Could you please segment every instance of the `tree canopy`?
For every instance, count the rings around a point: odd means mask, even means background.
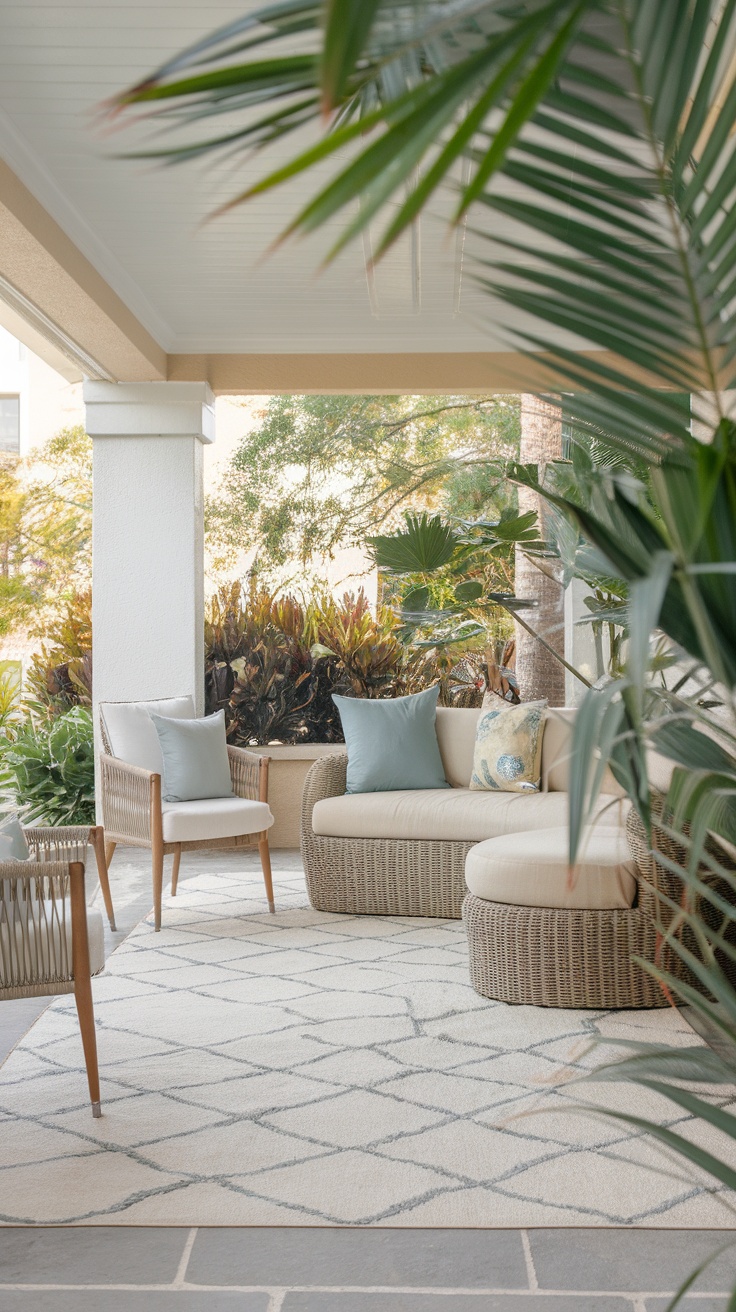
[[[92,489],[92,444],[82,425],[63,429],[25,460],[5,456],[0,465],[0,635],[28,625],[38,629],[58,615],[60,606],[72,591],[90,586],[91,574]]]
[[[507,508],[511,494],[489,465],[518,454],[520,416],[517,396],[382,396],[280,395],[269,398],[261,424],[244,435],[215,493],[207,499],[207,539],[214,556],[225,561],[239,551],[255,550],[259,566],[267,572],[293,561],[301,566],[332,553],[339,546],[363,545],[367,537],[398,522],[403,509],[438,509],[451,516],[470,517]]]

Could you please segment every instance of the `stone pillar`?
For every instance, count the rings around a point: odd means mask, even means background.
[[[125,384],[90,381],[85,383],[86,427],[93,440],[93,683],[95,714],[99,701],[152,699],[192,694],[199,714],[203,713],[204,661],[203,501],[202,444],[214,441],[214,401],[208,385],[192,382]]]
[[[545,574],[516,548],[515,594],[520,598],[537,601],[536,609],[523,611],[523,617],[555,651],[564,656],[565,642],[565,619],[564,590],[555,576],[554,566],[544,563]],[[565,705],[565,669],[556,657],[516,623],[516,673],[522,702],[546,698],[551,706]],[[562,415],[560,405],[554,401],[540,398],[533,394],[523,394],[521,398],[521,428],[520,461],[526,464],[537,463],[542,481],[545,463],[562,457]],[[545,504],[534,492],[519,489],[519,509],[521,513],[534,509],[540,516],[541,535],[545,533]]]

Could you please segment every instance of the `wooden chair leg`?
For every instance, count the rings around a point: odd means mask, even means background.
[[[267,833],[264,833],[260,839],[258,844],[261,863],[269,910],[270,913],[275,914],[275,908],[269,845]]]
[[[155,931],[161,930],[164,859],[163,845],[154,842],[152,849],[152,874],[154,909]]]
[[[90,835],[94,848],[98,875],[110,927],[112,931],[116,930],[114,911],[108,873],[108,863],[106,859],[106,845],[104,839],[104,829],[100,826],[96,826],[90,830]],[[108,844],[114,850],[115,844]]]
[[[181,854],[181,844],[177,845],[173,857],[173,861],[171,883],[171,897],[175,896],[177,891],[180,864]]]
[[[114,841],[104,841],[104,857],[108,872],[117,845]]]
[[[84,888],[84,866],[80,863],[70,863],[70,894],[72,925],[72,949],[75,998],[86,1067],[93,1116],[98,1119],[101,1115],[99,1074],[91,982],[91,974]]]

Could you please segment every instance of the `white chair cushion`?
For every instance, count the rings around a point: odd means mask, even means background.
[[[274,818],[267,803],[238,797],[221,798],[162,804],[163,822],[163,837],[165,842],[188,842],[242,836],[266,830],[274,823]]]
[[[580,908],[595,910],[631,908],[636,894],[635,868],[624,829],[604,826],[601,822],[586,834],[572,883],[568,878],[568,830],[564,827],[501,836],[478,844],[467,855],[465,869],[466,883],[471,893],[482,899],[513,905],[567,909]]]
[[[0,987],[19,987],[34,981],[43,982],[43,973],[51,973],[63,962],[71,972],[72,952],[72,928],[70,903],[66,903],[63,927],[60,912],[48,899],[40,903],[34,900],[28,904],[30,913],[24,919],[24,926],[17,921],[19,906],[0,908]],[[105,963],[103,915],[95,908],[87,908],[87,922],[91,971],[93,975],[103,971]],[[10,936],[13,932],[15,939],[15,951],[10,951]],[[66,946],[66,954],[59,953],[63,934]],[[20,966],[24,953],[25,965]],[[9,918],[12,922],[12,930],[8,922]]]
[[[531,794],[472,791],[468,789],[453,788],[445,790],[408,790],[368,794],[348,794],[322,799],[313,808],[312,829],[317,835],[350,838],[459,841],[466,842],[480,841],[504,834],[567,824],[569,799],[566,793],[545,793]],[[624,812],[619,801],[603,795],[599,800],[597,814],[614,800],[614,806],[607,814],[612,815],[612,823],[618,823]]]
[[[149,712],[164,717],[179,719],[193,719],[195,715],[193,697],[187,696],[156,701],[101,703],[100,710],[113,755],[127,763],[155,773],[163,773],[163,762],[159,740]]]

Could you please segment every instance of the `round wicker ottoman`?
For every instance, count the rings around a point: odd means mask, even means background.
[[[652,916],[638,904],[634,868],[620,858],[627,855],[622,832],[597,835],[595,850],[581,861],[575,889],[567,889],[566,830],[550,830],[489,840],[471,849],[466,862],[466,879],[471,890],[462,905],[468,939],[471,982],[480,995],[509,1003],[592,1009],[667,1006],[667,999],[656,981],[631,959],[635,955],[653,961],[658,943]],[[547,874],[550,900],[574,903],[560,906],[519,905],[526,897],[539,899]],[[517,902],[497,901],[486,895],[496,887],[503,898],[516,889]],[[595,908],[573,904],[586,898],[599,904]],[[607,900],[614,905],[601,906]]]

